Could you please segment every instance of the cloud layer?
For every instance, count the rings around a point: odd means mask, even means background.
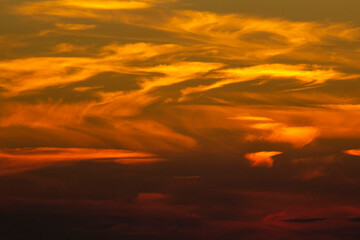
[[[75,236],[79,239],[219,239],[223,240],[244,239],[324,239],[328,240],[359,239],[358,223],[359,211],[360,123],[359,70],[360,32],[357,20],[347,21],[329,17],[323,19],[307,16],[295,17],[274,16],[271,8],[255,12],[244,10],[264,2],[225,0],[217,11],[210,11],[213,1],[171,0],[42,1],[18,1],[0,2],[0,171],[1,213],[4,218],[0,224],[0,239],[37,239],[50,236],[54,239],[67,239]],[[346,1],[331,0],[320,12],[324,14],[332,12],[329,6],[347,6]],[[287,1],[281,7],[297,6],[297,1]]]

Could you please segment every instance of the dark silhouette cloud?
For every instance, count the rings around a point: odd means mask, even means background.
[[[324,221],[326,219],[322,218],[316,218],[302,219],[298,218],[300,219],[287,219],[283,220],[283,222],[296,223],[311,223],[320,221]]]

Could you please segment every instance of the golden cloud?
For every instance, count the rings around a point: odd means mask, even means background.
[[[359,38],[359,28],[347,24],[335,23],[296,22],[275,18],[259,18],[237,14],[232,14],[222,15],[209,12],[176,10],[165,13],[160,12],[152,13],[148,13],[157,16],[149,18],[148,14],[140,15],[130,13],[115,20],[138,26],[176,33],[180,39],[188,39],[188,41],[198,41],[196,48],[207,52],[208,56],[216,57],[221,59],[244,60],[252,62],[265,60],[278,55],[283,55],[290,54],[297,50],[301,50],[306,46],[321,44],[332,39],[338,39],[351,42]]]
[[[169,44],[161,45],[157,45],[142,43],[130,44],[121,46],[113,44],[103,48],[102,53],[94,58],[67,57],[46,57],[6,60],[0,61],[0,85],[8,90],[10,94],[15,95],[23,91],[45,88],[51,86],[57,86],[71,83],[81,81],[96,75],[102,72],[115,72],[122,73],[137,72],[142,69],[135,68],[128,66],[129,62],[145,60],[166,53],[175,52],[180,49],[175,45]],[[77,48],[72,45],[65,44],[55,46],[55,50],[63,52],[71,51]]]
[[[74,52],[78,51],[83,52],[86,50],[86,47],[78,46],[71,44],[66,43],[62,43],[57,45],[53,48],[53,52],[56,53],[65,53]]]
[[[332,79],[340,80],[347,79],[353,79],[359,77],[359,75],[348,75],[341,73],[335,71],[331,69],[319,69],[319,67],[314,67],[303,65],[270,64],[265,65],[259,65],[245,68],[233,69],[229,69],[221,70],[215,73],[212,77],[217,78],[221,78],[221,80],[209,85],[200,85],[196,87],[187,88],[181,91],[185,96],[190,94],[207,91],[227,85],[242,82],[249,81],[257,79],[261,77],[280,78],[287,78],[296,79],[303,82],[311,84],[319,84]]]
[[[102,1],[94,0],[85,1],[81,0],[69,1],[71,0],[56,0],[52,1],[40,1],[26,2],[22,5],[17,8],[17,12],[28,15],[41,14],[53,15],[62,16],[73,16],[77,13],[88,13],[80,17],[93,17],[97,16],[95,12],[87,11],[85,10],[111,10],[134,9],[138,9],[147,8],[152,6],[149,2],[141,1],[127,1],[105,0]]]
[[[96,25],[79,24],[75,24],[61,23],[56,23],[56,26],[59,28],[67,30],[73,30],[71,31],[78,30],[86,30],[95,29],[96,27]]]
[[[123,0],[77,0],[54,0],[50,1],[27,1],[23,3],[15,8],[15,12],[19,14],[26,15],[34,16],[39,15],[46,15],[62,17],[73,17],[105,19],[110,19],[113,17],[106,17],[106,12],[111,11],[134,10],[151,8],[164,3],[177,1],[175,0],[164,0],[160,1],[156,0],[135,0],[131,1]]]
[[[91,135],[88,119],[96,119],[107,127],[96,127],[96,138],[133,149],[147,150],[153,147],[155,152],[161,149],[193,149],[202,144],[203,149],[213,150],[207,141],[219,144],[219,151],[237,146],[245,141],[266,141],[272,143],[290,143],[293,147],[301,148],[318,138],[349,137],[359,137],[359,114],[357,100],[350,97],[338,97],[334,94],[318,92],[316,87],[325,87],[340,80],[353,80],[359,78],[358,70],[345,68],[349,62],[358,63],[356,55],[342,52],[342,43],[351,43],[349,47],[356,45],[359,35],[359,29],[349,24],[325,22],[298,22],[275,18],[265,18],[234,14],[219,14],[208,12],[152,8],[162,1],[54,1],[25,2],[18,7],[18,13],[34,16],[39,15],[92,18],[91,24],[74,24],[57,17],[41,18],[66,31],[56,31],[56,34],[73,34],[85,36],[81,30],[95,29],[92,33],[108,22],[116,24],[125,23],[134,26],[171,33],[165,44],[157,44],[142,42],[121,45],[114,43],[101,47],[99,51],[90,53],[88,48],[79,44],[58,42],[51,48],[52,53],[86,53],[86,56],[68,57],[46,57],[16,58],[0,61],[0,85],[4,90],[2,96],[9,99],[53,87],[61,87],[86,80],[105,72],[134,75],[136,90],[124,91],[103,89],[103,85],[74,87],[74,91],[91,94],[99,99],[69,104],[51,100],[34,104],[9,102],[1,110],[0,126],[7,128],[15,126],[26,126],[32,128],[62,129],[72,126],[78,131]],[[260,79],[264,80],[256,85],[263,85],[268,80],[290,80],[283,91],[251,92],[245,89],[228,97],[225,86]],[[310,57],[304,52],[317,46],[333,46],[337,48],[331,49],[333,56],[344,57],[342,61],[329,62],[324,49],[317,48]],[[234,143],[226,144],[214,132],[219,129],[224,130],[233,137]],[[150,42],[165,42],[155,33],[143,37]],[[292,100],[302,107],[290,107]],[[313,87],[314,93],[301,91]],[[125,9],[143,9],[140,11],[121,11]],[[214,94],[211,89],[218,89],[221,94]],[[148,107],[155,111],[142,111]],[[307,55],[302,62],[301,54]],[[305,107],[309,101],[312,107]],[[255,106],[251,102],[261,103]],[[236,130],[242,134],[236,135]]]

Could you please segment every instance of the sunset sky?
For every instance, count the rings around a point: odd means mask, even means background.
[[[172,240],[356,240],[360,237],[360,0],[49,0],[0,0],[0,215],[0,239],[53,240],[71,239]]]

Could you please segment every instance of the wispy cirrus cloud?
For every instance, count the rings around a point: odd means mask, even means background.
[[[209,12],[200,9],[210,9],[214,1],[131,0],[65,0],[1,1],[0,56],[0,169],[1,212],[10,213],[0,225],[0,234],[14,227],[14,235],[32,233],[45,236],[44,228],[39,228],[35,213],[41,210],[40,219],[51,232],[62,222],[61,230],[69,229],[69,235],[99,234],[105,238],[130,239],[176,238],[187,239],[290,239],[302,236],[327,239],[358,238],[356,218],[360,217],[358,185],[360,119],[359,76],[360,30],[356,22],[339,22],[334,20],[306,21],[251,15],[241,11],[247,8],[227,8],[234,13]],[[54,214],[54,223],[43,220],[42,211]],[[242,0],[241,4],[257,5],[249,0]],[[273,0],[274,6],[283,5],[284,1]],[[65,212],[71,221],[63,221]],[[238,1],[221,1],[225,5]]]
[[[232,84],[254,80],[262,78],[293,79],[303,82],[307,85],[324,83],[325,81],[332,80],[337,80],[354,79],[360,76],[359,75],[351,74],[344,74],[331,69],[322,69],[316,66],[296,65],[274,64],[270,64],[266,65],[259,65],[245,68],[233,69],[227,69],[216,72],[213,77],[221,80],[209,85],[201,85],[194,87],[183,89],[182,92],[185,96],[194,93],[203,92],[222,87],[227,85]]]
[[[135,14],[131,14],[118,20],[128,24],[150,28],[178,34],[177,37],[199,42],[198,47],[208,50],[208,55],[222,59],[250,61],[252,64],[255,61],[262,61],[279,55],[285,56],[305,47],[320,44],[324,44],[334,39],[351,42],[359,38],[359,28],[345,23],[294,22],[275,18],[264,18],[235,14],[229,14],[223,15],[210,12],[192,11],[185,11],[179,10],[171,12],[171,14],[157,14],[160,17],[148,19],[146,15],[140,16]],[[146,26],[143,22],[147,22]]]
[[[59,28],[67,30],[73,30],[71,31],[82,30],[86,30],[95,29],[96,27],[96,25],[92,24],[79,24],[63,23],[56,23],[55,25]]]
[[[0,61],[2,97],[8,101],[2,111],[1,127],[8,128],[16,126],[58,130],[75,126],[76,130],[91,135],[89,122],[97,124],[97,138],[101,141],[111,142],[135,149],[148,150],[150,145],[156,149],[196,148],[200,151],[213,151],[212,143],[220,150],[235,149],[242,144],[255,144],[264,143],[290,149],[303,148],[317,139],[358,137],[357,118],[348,123],[349,116],[357,116],[357,110],[349,108],[357,105],[355,97],[340,97],[323,89],[339,82],[354,82],[360,74],[348,64],[355,57],[343,49],[345,45],[350,49],[356,48],[360,29],[348,23],[291,21],[286,19],[257,17],[244,14],[223,14],[194,10],[168,9],[159,1],[36,1],[17,4],[17,14],[26,15],[57,27],[51,34],[37,35],[37,38],[53,38],[52,34],[61,37],[62,41],[53,43],[44,57],[20,58]],[[111,23],[130,32],[141,29],[149,33],[134,38],[122,38],[118,33],[108,32],[106,25]],[[80,94],[82,100],[66,103],[60,93],[55,99],[54,91],[64,90],[68,96]],[[129,43],[121,44],[105,42],[98,43],[99,36],[104,36],[104,32],[113,39]],[[80,38],[86,36],[87,42],[71,41],[75,35]],[[331,47],[333,58],[326,57],[326,47]],[[101,78],[107,73],[116,74],[112,80]],[[112,130],[126,137],[108,136]],[[310,58],[306,53],[312,49],[317,58]],[[30,103],[16,102],[20,99],[33,99]],[[46,91],[54,93],[46,100]],[[333,60],[341,56],[344,61]],[[340,109],[333,106],[348,106]]]
[[[152,44],[141,43],[129,44],[121,46],[117,45],[111,45],[104,47],[99,56],[91,58],[71,57],[44,57],[9,60],[0,61],[0,67],[1,71],[0,78],[1,80],[0,85],[8,90],[9,94],[16,94],[20,92],[35,89],[39,89],[51,86],[62,85],[85,80],[102,72],[120,72],[124,73],[142,70],[135,67],[128,66],[129,63],[135,61],[143,61],[153,57],[172,52],[176,52],[179,48],[175,45],[169,44],[160,45],[156,46]],[[55,50],[67,51],[72,49],[73,45],[56,45]]]

